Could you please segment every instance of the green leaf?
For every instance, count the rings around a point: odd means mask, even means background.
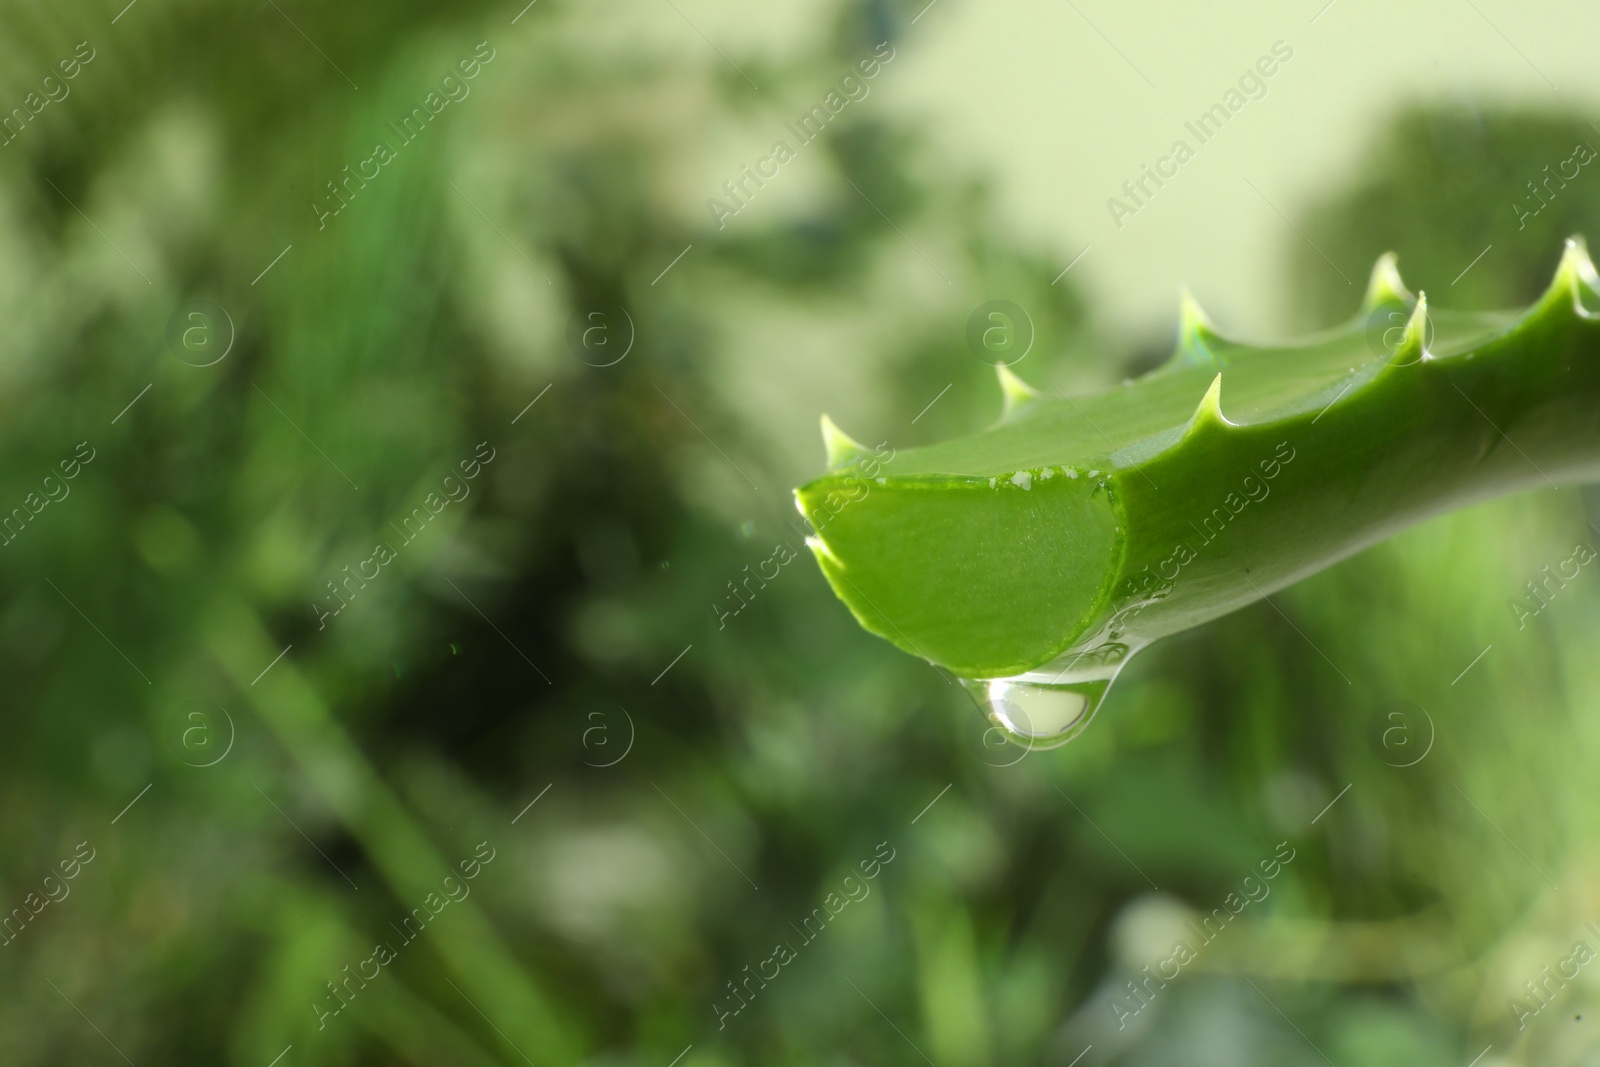
[[[1285,346],[1258,347],[1223,338],[1185,295],[1177,350],[1165,365],[1136,381],[1088,397],[1045,396],[1001,368],[1004,413],[997,425],[976,434],[903,452],[869,451],[828,426],[830,471],[795,492],[816,533],[809,542],[832,587],[866,629],[965,678],[1000,678],[1086,657],[1108,659],[1241,607],[1429,516],[1497,494],[1591,479],[1600,468],[1600,309],[1600,281],[1580,241],[1571,240],[1547,292],[1525,312],[1441,313],[1405,290],[1390,255],[1378,260],[1360,314],[1341,328]]]

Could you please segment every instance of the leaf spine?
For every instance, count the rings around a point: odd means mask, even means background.
[[[1006,366],[997,364],[996,371],[1003,398],[1002,422],[1007,421],[1034,402],[1043,398],[1044,394],[1024,381]]]
[[[825,413],[821,418],[821,432],[827,455],[827,469],[832,470],[846,465],[867,454],[869,450],[854,440],[834,423]]]
[[[1394,252],[1386,252],[1377,259],[1372,270],[1362,305],[1362,314],[1391,303],[1399,302],[1410,304],[1415,299],[1405,286],[1397,267],[1397,258]]]
[[[1200,401],[1183,435],[1186,440],[1208,428],[1228,429],[1234,426],[1223,414],[1221,407],[1222,383],[1222,373],[1218,372]],[[1099,472],[1090,472],[1092,476]]]
[[[1585,306],[1583,297],[1600,295],[1600,279],[1582,237],[1574,236],[1566,240],[1562,256],[1548,290],[1540,300],[1540,304],[1559,302],[1563,306],[1575,311],[1580,317],[1592,317],[1596,314]]]
[[[1224,340],[1190,290],[1185,286],[1180,290],[1179,331],[1177,349],[1173,358],[1177,361],[1185,361],[1196,366],[1215,366],[1218,360],[1217,346]]]
[[[1401,366],[1428,361],[1434,358],[1427,350],[1427,337],[1429,330],[1426,293],[1419,291],[1414,308],[1406,324],[1400,344],[1388,359],[1390,365]]]

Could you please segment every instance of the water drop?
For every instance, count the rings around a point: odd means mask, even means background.
[[[1114,641],[1084,651],[1073,650],[1039,669],[1007,678],[961,680],[993,725],[1010,740],[1031,750],[1060,747],[1080,734],[1089,724],[1122,668],[1138,648]]]

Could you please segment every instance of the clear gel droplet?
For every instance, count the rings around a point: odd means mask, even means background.
[[[1006,738],[1031,750],[1055,748],[1070,741],[1085,730],[1107,695],[1115,678],[1136,649],[1120,643],[1108,643],[1087,651],[1070,653],[1039,669],[1009,678],[961,680],[984,714]]]

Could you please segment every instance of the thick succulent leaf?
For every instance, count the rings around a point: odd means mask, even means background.
[[[1170,361],[1139,380],[1087,397],[1045,396],[1002,369],[1003,417],[983,432],[879,458],[825,423],[831,470],[796,493],[816,533],[809,543],[830,583],[864,627],[914,654],[971,678],[1005,677],[1112,644],[1139,645],[1239,608],[1432,514],[1523,487],[1586,481],[1600,474],[1600,281],[1580,242],[1572,241],[1545,296],[1523,313],[1441,313],[1406,291],[1389,255],[1378,262],[1360,315],[1338,330],[1285,346],[1257,347],[1223,338],[1186,295],[1178,347]]]

